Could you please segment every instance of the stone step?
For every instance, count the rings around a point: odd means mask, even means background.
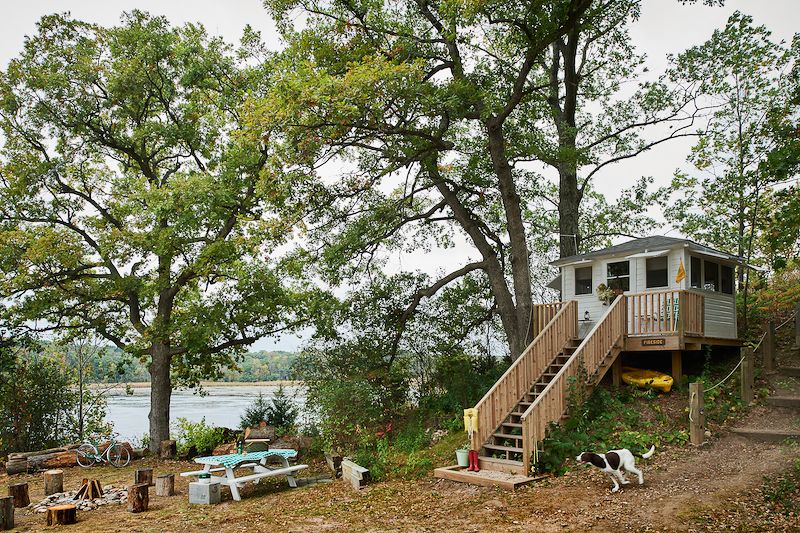
[[[800,408],[800,396],[774,395],[767,398],[766,401],[769,404],[778,407],[791,407]]]
[[[800,367],[782,367],[778,369],[779,374],[790,377],[800,377]]]
[[[756,441],[763,442],[779,443],[788,440],[792,440],[796,441],[800,440],[800,430],[796,431],[775,430],[765,429],[735,428],[731,432]]]

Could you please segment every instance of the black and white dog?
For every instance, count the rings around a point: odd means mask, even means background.
[[[623,486],[630,483],[625,477],[625,472],[636,474],[640,485],[644,483],[642,471],[635,467],[635,457],[633,453],[627,449],[619,449],[610,451],[604,454],[598,454],[590,452],[584,452],[576,457],[576,461],[583,463],[589,463],[599,468],[609,475],[614,483],[614,487],[611,492],[617,492],[620,487],[620,482]],[[654,444],[648,452],[637,456],[647,459],[652,456],[656,450]]]

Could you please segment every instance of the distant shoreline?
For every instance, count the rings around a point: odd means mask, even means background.
[[[298,386],[303,384],[303,381],[280,380],[278,381],[260,381],[250,382],[238,381],[234,382],[216,381],[201,381],[200,386],[204,388],[227,387],[256,387],[277,386],[281,385],[286,386]],[[150,382],[130,382],[126,383],[94,383],[89,385],[89,389],[124,388],[129,387],[135,389],[142,389],[150,387]]]

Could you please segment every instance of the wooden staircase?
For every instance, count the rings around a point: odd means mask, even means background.
[[[583,367],[588,377],[587,386],[592,387],[599,383],[623,349],[627,323],[627,299],[619,296],[609,307],[606,313],[583,340],[577,338],[577,302],[571,301],[554,308],[551,303],[546,310],[551,318],[521,356],[476,406],[478,413],[478,431],[472,435],[472,449],[480,451],[480,467],[525,476],[531,474],[531,465],[536,463],[549,425],[565,419],[568,405],[569,384]]]
[[[575,352],[581,343],[581,339],[568,339],[561,351],[557,354],[538,379],[499,426],[496,431],[491,434],[488,441],[484,443],[481,452],[481,459],[487,464],[496,463],[495,459],[504,459],[507,465],[517,465],[522,471],[523,461],[523,441],[521,417],[524,413],[542,393]]]

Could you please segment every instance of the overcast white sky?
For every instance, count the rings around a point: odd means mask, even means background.
[[[117,24],[121,12],[136,8],[167,17],[173,23],[196,21],[202,23],[210,33],[219,35],[231,42],[237,42],[246,23],[260,30],[269,45],[276,48],[280,46],[271,21],[259,0],[73,0],[67,1],[49,0],[1,1],[4,13],[0,19],[0,67],[4,68],[21,50],[25,36],[34,32],[36,21],[45,14],[68,11],[76,18],[106,25]],[[703,6],[683,6],[676,0],[644,0],[641,19],[632,26],[632,36],[639,50],[647,54],[651,73],[664,71],[667,53],[676,53],[707,40],[715,28],[723,27],[732,11],[739,10],[754,17],[756,23],[766,25],[778,39],[790,41],[794,32],[800,31],[800,0],[727,0],[725,8],[711,8]],[[597,175],[596,188],[612,197],[643,175],[654,176],[657,186],[668,183],[675,169],[683,165],[691,140],[676,140],[658,147],[636,158],[609,168]],[[299,339],[289,337],[279,340],[264,340],[256,344],[257,349],[295,349]],[[459,264],[469,252],[465,249],[445,251],[446,257],[430,258],[431,263],[440,265],[442,260]],[[671,228],[654,228],[654,233],[668,232]]]

